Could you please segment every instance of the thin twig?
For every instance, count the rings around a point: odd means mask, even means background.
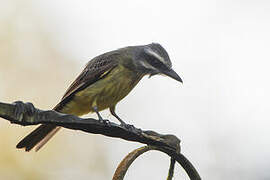
[[[138,157],[146,152],[150,151],[151,150],[158,150],[153,146],[143,146],[143,147],[136,149],[131,152],[121,161],[116,170],[113,177],[113,180],[123,180],[127,171],[130,166]],[[171,158],[169,171],[168,175],[167,180],[172,180],[173,175],[174,171],[175,163],[176,161],[172,158]]]
[[[172,180],[174,174],[175,162],[176,162],[175,159],[171,158],[170,163],[170,165],[168,175],[167,180]]]

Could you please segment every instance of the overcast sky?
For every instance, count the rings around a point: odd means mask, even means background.
[[[43,20],[40,23],[43,30],[55,39],[55,45],[64,53],[80,63],[82,68],[87,61],[104,52],[130,45],[137,45],[155,42],[162,44],[169,54],[175,71],[185,80],[183,85],[171,79],[161,76],[156,76],[150,79],[144,78],[129,96],[120,103],[117,110],[122,118],[128,122],[142,128],[155,130],[162,133],[171,133],[177,135],[182,141],[182,151],[194,164],[204,179],[269,179],[270,151],[269,111],[270,89],[269,81],[270,73],[269,69],[270,29],[270,1],[262,0],[241,0],[231,1],[225,0],[161,1],[157,0],[115,1],[96,0],[90,1],[84,0],[70,1],[72,0],[44,1],[33,1],[34,14]],[[165,156],[150,153],[132,166],[127,175],[127,179],[145,179],[147,175],[152,175],[154,180],[166,176],[169,159]],[[112,162],[112,173],[118,162],[113,159],[120,159],[139,144],[133,144],[105,139]],[[176,179],[183,177],[188,178],[183,174],[176,172]],[[27,28],[27,24],[22,23],[22,29]],[[145,173],[145,166],[150,167],[149,171]]]

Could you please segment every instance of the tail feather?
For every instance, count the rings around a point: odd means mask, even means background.
[[[37,145],[36,151],[38,151],[53,135],[61,128],[54,125],[41,125],[37,128],[23,139],[17,144],[16,148],[25,148],[25,151],[29,151],[35,147]]]
[[[16,148],[20,149],[24,147],[25,151],[29,151],[36,147],[35,150],[38,151],[44,145],[59,131],[61,127],[48,124],[50,125],[41,125],[25,137],[17,144]],[[56,106],[55,106],[53,110],[58,111],[62,110],[60,109],[62,108],[58,105]]]
[[[59,131],[61,127],[57,127],[55,128],[44,137],[36,146],[35,151],[37,151],[45,145],[55,134]]]

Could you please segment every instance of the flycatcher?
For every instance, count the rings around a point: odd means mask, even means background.
[[[82,72],[69,87],[61,100],[54,108],[54,110],[62,113],[80,116],[92,112],[97,113],[99,120],[103,121],[102,117],[100,116],[99,111],[109,108],[112,115],[116,117],[120,122],[122,126],[126,126],[125,122],[115,113],[116,104],[130,92],[145,75],[149,75],[150,77],[157,74],[164,74],[182,83],[182,80],[172,68],[172,65],[168,54],[164,48],[159,44],[153,43],[148,45],[136,46],[131,46],[105,53],[90,60]],[[16,147],[19,148],[25,148],[26,151],[30,151],[33,147],[37,151],[61,128],[54,125],[41,125],[19,142]]]

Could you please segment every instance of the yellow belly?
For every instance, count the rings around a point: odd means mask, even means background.
[[[135,73],[127,69],[122,66],[118,66],[111,71],[106,77],[98,81],[84,89],[76,93],[73,99],[68,103],[64,107],[61,112],[75,115],[79,116],[93,111],[93,107],[97,107],[99,112],[110,107],[114,106],[130,92],[140,80],[143,76]]]

